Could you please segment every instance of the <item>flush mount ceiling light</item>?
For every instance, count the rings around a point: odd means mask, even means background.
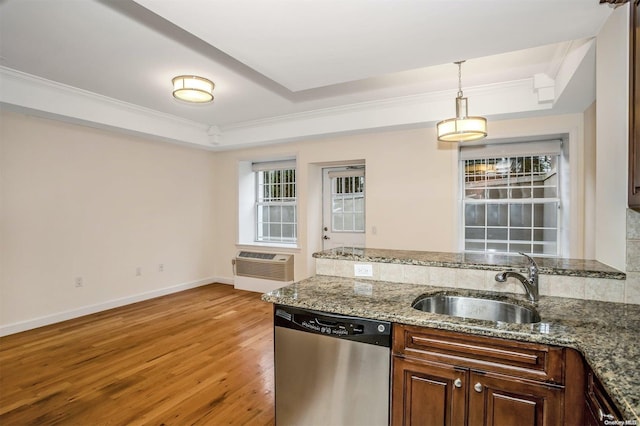
[[[600,0],[599,4],[609,4],[610,7],[614,8],[614,9],[627,3],[630,0]]]
[[[205,78],[196,76],[185,75],[175,77],[172,79],[173,87],[173,96],[177,99],[188,102],[195,103],[205,103],[213,101],[214,97],[212,93],[215,86],[213,82]]]
[[[467,98],[463,97],[463,93],[461,87],[461,66],[464,61],[455,62],[458,66],[459,70],[458,75],[458,91],[456,101],[456,117],[444,120],[437,123],[437,136],[439,141],[454,142],[461,142],[478,140],[487,136],[487,120],[483,117],[468,117],[468,105]]]

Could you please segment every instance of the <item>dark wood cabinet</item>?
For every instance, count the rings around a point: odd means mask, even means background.
[[[393,360],[393,384],[394,390],[392,396],[392,425],[465,425],[465,408],[467,404],[467,390],[461,385],[468,382],[469,372],[449,365],[399,358]]]
[[[502,425],[511,424],[540,426],[547,425],[580,424],[583,420],[581,406],[570,421],[565,421],[565,379],[575,371],[580,371],[575,380],[580,381],[583,376],[583,365],[567,367],[565,363],[565,349],[538,344],[513,341],[403,325],[395,325],[393,342],[392,425]],[[576,401],[583,394],[584,384],[576,382],[578,398],[573,394],[569,395],[567,401]]]
[[[564,387],[558,386],[551,386],[541,383],[527,382],[514,377],[493,375],[472,371],[470,377],[470,383],[468,425],[485,425],[490,426],[513,425],[525,425],[538,426],[563,424],[563,405]]]
[[[587,384],[585,390],[585,424],[593,426],[601,426],[604,424],[615,424],[616,421],[621,421],[622,417],[620,413],[612,402],[610,398],[605,391],[601,383],[588,366],[586,368]]]
[[[630,4],[631,13],[630,20],[630,73],[629,134],[629,188],[628,203],[630,208],[640,211],[640,108],[638,104],[640,101],[640,66],[638,63],[640,59],[640,0],[633,0]]]

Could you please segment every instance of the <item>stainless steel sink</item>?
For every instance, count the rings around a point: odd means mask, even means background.
[[[539,315],[535,308],[497,300],[441,294],[419,297],[412,305],[413,308],[422,311],[466,318],[513,323],[535,323],[541,320]]]

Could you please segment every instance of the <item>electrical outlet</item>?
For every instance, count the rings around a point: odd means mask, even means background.
[[[141,276],[142,274],[142,272],[141,267],[137,267],[136,270],[136,276]]]
[[[354,276],[357,277],[371,277],[373,276],[372,265],[370,264],[354,264]]]
[[[354,285],[354,293],[358,295],[371,296],[373,295],[373,287],[371,284],[365,283],[355,282]]]
[[[82,277],[76,277],[75,280],[75,287],[83,287],[83,281]]]
[[[163,272],[164,270],[164,264],[160,263],[158,268],[159,272]]]

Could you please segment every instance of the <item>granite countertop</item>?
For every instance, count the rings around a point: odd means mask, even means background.
[[[460,253],[396,250],[368,248],[341,247],[312,254],[314,258],[341,260],[348,260],[362,262],[391,263],[454,268],[486,270],[509,270],[516,271],[525,269],[527,264],[524,258],[518,255]],[[593,278],[617,279],[622,280],[626,278],[626,274],[594,260],[534,257],[540,274],[572,276]]]
[[[576,348],[581,352],[621,412],[625,420],[640,420],[640,305],[541,296],[538,307],[542,322],[533,324],[515,324],[460,318],[424,312],[411,308],[412,302],[420,295],[445,291],[449,293],[477,295],[477,291],[423,285],[405,284],[319,275],[264,294],[261,299],[268,302],[321,311],[474,334]],[[527,303],[523,296],[500,293],[481,292],[481,296],[499,298],[512,297],[523,303]]]

